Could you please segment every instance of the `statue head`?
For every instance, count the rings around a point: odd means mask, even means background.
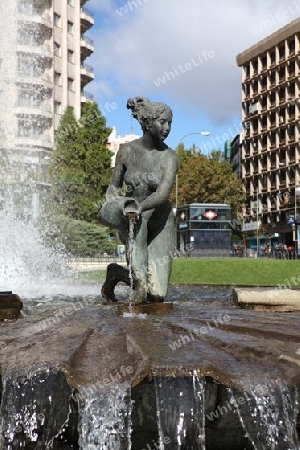
[[[172,111],[169,106],[162,102],[152,102],[144,97],[136,97],[127,101],[127,109],[131,109],[133,117],[137,119],[141,126],[144,133],[148,131],[152,126],[157,119],[164,115],[168,117],[171,122],[172,120]]]

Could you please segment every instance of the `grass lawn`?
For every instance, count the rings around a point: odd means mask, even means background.
[[[174,259],[171,282],[177,283],[226,284],[249,285],[264,285],[269,286],[286,283],[290,281],[291,285],[300,285],[300,260],[282,260],[262,258],[257,259],[247,258],[231,258],[225,259],[201,258],[197,259],[191,258]],[[296,277],[293,283],[291,277]]]
[[[300,286],[300,260],[280,260],[263,258],[259,259],[245,258],[201,258],[197,259],[193,258],[176,258],[173,263],[173,268],[171,278],[172,283],[224,284],[275,286],[278,284],[285,284],[289,281],[292,286]],[[105,277],[105,271],[101,271],[89,272],[81,274],[79,279],[84,281],[103,282]]]

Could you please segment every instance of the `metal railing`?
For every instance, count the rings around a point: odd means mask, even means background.
[[[86,7],[82,7],[81,10],[81,11],[92,18],[94,18],[94,14],[88,9]]]
[[[84,64],[81,65],[81,68],[88,71],[92,73],[94,73],[94,69],[93,67],[89,65],[84,63]]]
[[[94,46],[94,40],[85,35],[82,35],[81,38],[83,41],[93,46]]]

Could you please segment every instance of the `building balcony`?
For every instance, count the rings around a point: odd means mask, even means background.
[[[54,145],[52,140],[48,137],[40,136],[42,137],[19,137],[15,138],[14,142],[15,146],[19,147],[38,148],[48,149],[52,150]]]
[[[94,41],[86,36],[81,36],[80,44],[81,46],[81,55],[82,59],[86,59],[89,56],[94,52]]]
[[[39,46],[37,45],[31,44],[27,44],[29,45],[23,44],[24,45],[19,44],[17,47],[17,52],[19,53],[23,53],[33,55],[36,57],[40,57],[42,59],[52,59],[53,56],[52,52],[52,48],[47,44],[43,44]]]
[[[52,29],[53,27],[51,15],[45,12],[41,14],[33,13],[19,12],[17,16],[19,22],[29,24],[27,23],[38,24],[40,25],[50,30],[52,35]]]
[[[82,64],[81,67],[81,82],[83,86],[84,86],[90,82],[94,79],[94,68],[86,64]]]
[[[92,94],[85,90],[83,90],[81,94],[81,103],[85,103],[92,102],[94,101],[94,97],[93,94]]]
[[[86,8],[82,6],[81,11],[80,17],[81,19],[81,24],[80,22],[81,27],[81,31],[82,35],[84,33],[94,25],[94,17],[93,13]]]
[[[34,86],[38,86],[39,87],[44,86],[48,88],[48,89],[52,89],[53,85],[52,76],[48,73],[44,73],[40,75],[39,75],[32,73],[21,72],[17,74],[16,82],[20,84],[24,84],[25,83],[34,87]]]
[[[45,117],[49,119],[52,119],[53,115],[53,111],[50,105],[31,106],[19,105],[15,107],[15,114],[18,116],[26,116],[31,115]]]

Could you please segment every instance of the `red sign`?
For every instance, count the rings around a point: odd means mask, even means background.
[[[217,213],[211,210],[210,210],[206,212],[202,215],[209,220],[211,220],[215,218],[216,216],[217,218]]]

